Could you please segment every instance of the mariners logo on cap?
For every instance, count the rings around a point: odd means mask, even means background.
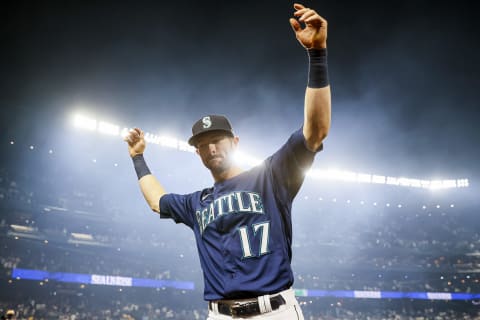
[[[210,116],[206,116],[202,118],[203,128],[206,129],[211,127],[212,126],[212,122],[210,118]]]
[[[225,116],[221,115],[208,115],[201,118],[197,121],[195,123],[192,127],[192,135],[188,141],[189,145],[195,146],[197,137],[205,132],[216,131],[221,131],[230,136],[233,137],[234,135],[231,124]]]

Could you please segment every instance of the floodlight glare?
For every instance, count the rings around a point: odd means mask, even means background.
[[[98,126],[98,130],[100,133],[117,136],[120,134],[120,130],[118,125],[115,125],[107,122],[101,121],[100,121]]]
[[[157,135],[152,134],[148,132],[145,132],[144,134],[144,138],[146,142],[156,144],[160,144],[160,137]]]
[[[430,185],[430,189],[438,189],[442,188],[442,181],[438,180],[435,180],[431,181]]]
[[[28,226],[12,224],[10,226],[15,232],[30,233],[37,231],[33,228]]]
[[[421,186],[421,180],[417,179],[409,179],[412,187],[415,187],[420,188]]]
[[[91,234],[77,233],[72,232],[71,234],[72,238],[80,240],[89,240],[89,241],[93,240],[93,236]]]
[[[354,172],[352,171],[334,169],[322,170],[312,168],[305,173],[313,179],[363,183],[385,184],[388,185],[419,188],[434,190],[440,189],[459,188],[469,187],[469,179],[431,180],[424,180],[401,177],[397,177]],[[124,139],[128,134],[130,129],[126,127],[120,130],[120,126],[111,123],[90,118],[77,113],[74,117],[74,126],[78,128],[94,131],[113,136],[120,136]],[[168,136],[161,136],[147,132],[145,132],[145,139],[147,142],[182,151],[191,152],[195,152],[195,148],[191,146],[185,141]],[[235,163],[243,167],[251,167],[261,164],[262,160],[245,153],[238,151],[235,154]],[[9,144],[14,144],[13,139]],[[31,145],[30,149],[35,148]],[[91,160],[95,163],[96,159]]]
[[[404,178],[405,177],[402,177],[398,178],[398,181],[399,185],[404,186],[410,186],[411,184],[410,179]]]
[[[178,150],[182,151],[191,152],[195,152],[195,148],[192,146],[191,146],[185,141],[178,140]]]
[[[399,182],[399,178],[393,177],[387,177],[386,184],[391,185],[397,185],[401,184]]]
[[[234,161],[239,165],[255,166],[260,164],[261,162],[262,164],[262,160],[255,158],[240,151],[236,151],[234,157]]]
[[[159,145],[177,149],[178,149],[178,140],[174,138],[166,136],[160,136],[159,139]]]
[[[386,177],[384,176],[377,175],[373,175],[372,179],[372,183],[385,184],[386,182]]]
[[[125,127],[121,130],[120,135],[122,138],[123,139],[127,136],[130,130],[129,128],[125,128]]]
[[[460,187],[467,187],[469,186],[469,182],[468,179],[458,179],[457,182],[457,186]]]
[[[455,188],[457,185],[455,180],[443,180],[442,183],[443,187],[446,188]]]
[[[341,180],[354,182],[357,181],[357,175],[355,172],[347,171],[341,171],[337,173],[338,175],[337,177]]]
[[[358,176],[358,177],[357,181],[360,182],[371,183],[372,181],[372,175],[368,174],[359,173]]]
[[[79,114],[76,114],[74,118],[74,126],[78,128],[85,129],[93,131],[96,130],[97,125],[97,121],[95,119],[89,118]]]

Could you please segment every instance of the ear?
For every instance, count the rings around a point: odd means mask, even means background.
[[[237,147],[239,142],[239,138],[240,137],[236,136],[235,137],[234,136],[232,140],[234,145],[236,147]]]

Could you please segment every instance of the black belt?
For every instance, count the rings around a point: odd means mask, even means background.
[[[218,301],[217,304],[219,313],[222,314],[234,317],[239,316],[252,316],[261,314],[260,305],[259,307],[258,301],[247,302],[243,303],[229,303]],[[285,304],[286,302],[281,295],[277,295],[270,298],[270,303],[273,310],[277,310],[280,306]],[[213,311],[212,302],[209,302],[209,309]]]

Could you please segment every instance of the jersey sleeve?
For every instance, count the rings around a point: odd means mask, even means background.
[[[279,197],[281,199],[292,201],[298,192],[304,180],[306,171],[309,170],[313,162],[316,153],[323,150],[323,143],[316,152],[312,152],[307,148],[305,139],[302,128],[301,128],[292,134],[286,143],[275,153],[270,157],[270,162],[272,174]]]
[[[160,218],[169,218],[173,219],[177,223],[183,223],[193,229],[194,223],[194,215],[192,212],[190,203],[192,195],[184,195],[174,194],[170,193],[162,196],[159,203],[160,207]]]

